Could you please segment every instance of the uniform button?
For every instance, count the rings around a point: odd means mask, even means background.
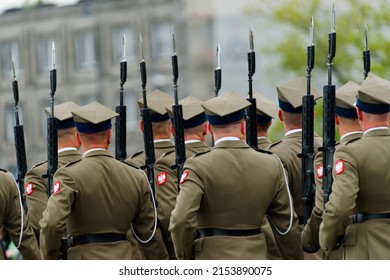
[[[324,247],[323,250],[326,251],[329,249],[326,247]]]

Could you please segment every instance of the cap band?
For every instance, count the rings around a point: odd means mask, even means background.
[[[256,116],[257,122],[259,124],[263,124],[263,125],[267,124],[272,121],[272,117],[266,116],[268,115],[263,115],[257,114],[257,118]]]
[[[293,107],[290,103],[282,101],[283,100],[278,99],[280,109],[282,109],[284,111],[291,113],[302,113],[302,106],[300,106],[296,108]]]
[[[207,118],[210,124],[213,125],[221,125],[228,124],[244,119],[245,115],[245,108],[238,111],[227,115],[222,117],[223,116],[213,115],[207,115]]]
[[[111,128],[111,119],[110,119],[97,124],[89,123],[88,121],[87,123],[75,122],[76,128],[78,132],[83,133],[95,133],[107,130]]]
[[[73,119],[74,118],[71,118],[61,121],[58,120],[58,129],[63,129],[73,127],[75,127],[75,123]]]
[[[355,108],[344,108],[336,106],[335,108],[335,112],[337,116],[348,118],[357,119],[357,113]]]
[[[204,112],[188,120],[183,120],[183,128],[186,129],[192,128],[200,125],[207,121],[206,115]]]
[[[151,116],[151,121],[154,122],[160,122],[164,121],[169,120],[169,116],[168,113],[167,113],[163,115],[157,113],[153,113],[152,111]]]
[[[390,105],[388,104],[375,104],[367,103],[358,98],[357,97],[357,102],[356,106],[363,111],[372,114],[382,114],[386,113],[390,111]]]

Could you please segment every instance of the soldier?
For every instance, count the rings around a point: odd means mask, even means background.
[[[359,85],[352,81],[349,81],[336,91],[335,104],[335,123],[340,135],[340,140],[335,145],[336,150],[350,141],[356,140],[362,137],[363,134],[357,118],[357,114],[355,104],[358,91]],[[323,155],[320,151],[316,156],[314,161],[316,173],[315,176],[316,189],[315,200],[315,205],[312,211],[311,216],[304,228],[301,237],[302,244],[305,252],[314,253],[319,249],[319,227],[322,220],[322,215],[324,211],[323,192],[322,188],[323,168]],[[329,256],[329,259],[342,259],[342,250],[337,250]],[[319,255],[324,258],[322,250]]]
[[[256,99],[256,105],[257,127],[258,147],[262,149],[268,148],[272,143],[268,138],[268,130],[272,123],[272,119],[275,119],[277,112],[277,105],[266,97],[255,91],[252,96]]]
[[[323,221],[320,226],[319,240],[322,250],[328,255],[343,243],[344,259],[390,259],[390,187],[390,175],[388,171],[390,152],[390,131],[388,127],[388,122],[390,107],[390,82],[382,78],[370,73],[358,90],[357,105],[357,116],[363,131],[363,138],[351,140],[338,148],[334,156],[333,179],[332,192],[323,214]],[[353,220],[348,219],[353,214]]]
[[[25,216],[22,206],[20,194],[14,178],[12,174],[3,169],[0,169],[0,228],[4,227],[4,228],[9,234],[11,239],[22,255],[23,259],[36,260],[42,259],[39,250],[38,244],[33,230]],[[3,252],[0,250],[0,260],[4,259]]]
[[[269,150],[279,156],[288,172],[288,181],[290,190],[293,196],[294,208],[299,218],[300,229],[303,229],[303,218],[302,189],[302,160],[297,156],[302,153],[302,97],[307,94],[307,82],[305,77],[300,77],[277,87],[279,105],[278,116],[283,123],[285,134],[283,139],[271,145]],[[316,133],[314,136],[314,150],[318,152],[318,148],[322,146],[322,140]],[[313,87],[311,87],[311,92],[314,96],[315,100],[321,97],[320,93]]]
[[[174,143],[170,140],[171,134],[171,124],[169,120],[169,116],[166,110],[166,106],[171,105],[174,101],[172,97],[165,93],[159,90],[156,90],[147,95],[147,102],[148,106],[151,110],[151,117],[153,134],[155,154],[155,158],[158,159],[162,155],[167,152],[174,150]],[[139,151],[134,154],[129,158],[126,161],[138,167],[142,167],[145,166],[145,155],[144,151]],[[142,97],[138,102],[140,109],[144,106]],[[140,122],[140,128],[143,133],[144,130],[142,120]]]
[[[153,258],[167,259],[167,254],[161,236],[161,232],[156,227],[157,213],[153,210],[150,187],[143,171],[114,158],[108,150],[111,139],[111,119],[118,114],[95,101],[72,112],[77,131],[76,137],[84,152],[82,159],[72,162],[57,170],[54,177],[55,182],[53,195],[49,199],[41,221],[41,234],[40,239],[42,256],[46,259],[56,259],[59,253],[61,236],[66,224],[67,229],[68,259],[133,259],[135,253],[131,244],[126,238],[126,234],[130,227],[134,229],[135,235],[145,242],[149,240],[149,244],[154,247],[154,255],[146,257]]]
[[[175,164],[176,155],[174,151],[170,151],[161,156],[155,163],[156,185],[156,196],[159,204],[158,209],[158,216],[163,237],[170,259],[176,259],[175,253],[170,234],[168,230],[171,213],[175,206],[178,193],[178,187],[177,168],[172,168]],[[204,152],[210,150],[210,147],[204,142],[207,134],[207,118],[201,105],[202,101],[193,96],[190,96],[180,101],[183,109],[183,119],[184,133],[186,157],[187,159],[200,152]],[[172,106],[166,108],[172,117]]]
[[[39,222],[46,207],[48,198],[48,179],[42,176],[47,173],[48,165],[47,161],[34,165],[26,174],[25,178],[26,186],[25,185],[26,200],[28,207],[28,211],[27,216],[33,229],[39,243],[39,235],[40,229]],[[76,130],[71,111],[80,107],[72,102],[67,102],[54,106],[54,111],[55,117],[58,121],[57,131],[58,135],[58,168],[68,163],[82,158],[80,152],[78,151],[80,147],[76,140],[75,134]],[[46,114],[49,117],[51,113],[50,111],[50,107],[44,109]]]
[[[251,149],[245,142],[245,108],[251,104],[233,92],[228,92],[201,104],[207,116],[215,141],[215,145],[209,152],[199,153],[186,161],[183,174],[180,181],[180,189],[175,208],[172,213],[169,229],[178,259],[251,259],[268,259],[266,238],[261,232],[260,227],[265,215],[269,217],[281,255],[286,259],[303,259],[302,249],[299,243],[298,222],[292,207],[291,197],[285,182],[283,167],[277,157],[265,151]],[[193,240],[196,228],[199,234],[197,239]]]

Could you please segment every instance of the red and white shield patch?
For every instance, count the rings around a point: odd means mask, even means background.
[[[57,194],[60,190],[60,181],[56,181],[53,188],[53,194]]]
[[[344,172],[345,167],[344,164],[344,160],[337,160],[335,163],[335,174],[338,175]]]
[[[30,183],[27,183],[25,187],[25,192],[27,196],[28,194],[28,196],[32,194],[34,190],[34,186],[33,183],[29,182]]]
[[[160,186],[164,185],[166,183],[167,179],[167,174],[165,171],[160,173],[157,176],[157,184]]]
[[[188,177],[189,171],[184,171],[182,175],[180,180],[180,184],[184,183],[187,177]]]
[[[316,170],[317,178],[321,179],[322,177],[323,179],[323,164],[321,164],[317,166]]]

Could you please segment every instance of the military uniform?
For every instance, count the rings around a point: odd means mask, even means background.
[[[358,140],[351,140],[337,150],[334,156],[334,160],[332,193],[327,204],[320,227],[319,239],[321,247],[327,255],[336,249],[343,241],[344,259],[390,259],[390,187],[390,175],[388,169],[390,154],[390,131],[387,126],[375,126],[376,119],[372,118],[371,128],[365,128],[367,115],[363,115],[361,120],[364,133],[362,138]],[[386,117],[389,111],[390,99],[390,82],[370,73],[358,90],[357,106],[361,112],[374,115],[381,114]],[[349,222],[350,215],[354,218]],[[379,123],[384,122],[380,119]]]
[[[319,248],[319,228],[324,210],[323,191],[323,154],[321,150],[317,154],[314,161],[315,171],[315,182],[316,186],[315,199],[315,204],[310,217],[302,232],[301,239],[304,250],[309,253],[315,253]],[[358,123],[355,103],[359,85],[351,81],[349,81],[336,91],[335,102],[335,113],[340,117],[347,118],[351,120],[356,120]],[[341,136],[340,140],[335,145],[336,150],[350,141],[354,141],[362,137],[362,131],[355,131],[348,129],[348,132]],[[327,256],[323,254],[321,249],[318,253],[321,258],[336,260],[342,259],[342,248],[338,249]],[[344,127],[343,130],[346,131],[348,127]],[[341,122],[338,126],[342,126]]]
[[[170,259],[176,259],[174,248],[169,231],[168,230],[171,213],[175,206],[178,193],[178,177],[176,168],[171,168],[175,165],[176,159],[176,154],[174,150],[166,153],[157,160],[154,167],[155,168],[156,196],[158,203],[158,211],[159,223],[163,237]],[[190,96],[180,101],[183,109],[183,120],[184,132],[185,138],[189,128],[190,129],[205,124],[207,120],[203,109],[201,106],[201,101],[195,97]],[[198,153],[201,153],[210,150],[210,148],[205,142],[198,140],[186,140],[185,145],[186,159],[187,159]],[[167,108],[168,112],[172,114],[171,109]]]
[[[273,144],[269,148],[269,150],[279,156],[288,172],[289,186],[291,192],[293,196],[294,204],[294,208],[299,218],[301,224],[303,224],[302,184],[302,159],[297,156],[302,153],[302,129],[300,128],[287,131],[283,139]],[[307,94],[307,83],[305,77],[301,77],[277,87],[279,106],[281,110],[295,114],[302,114],[302,97]],[[322,146],[322,138],[315,133],[314,134],[314,151],[317,152],[318,148]],[[321,97],[320,93],[312,87],[310,92],[314,95],[314,99],[317,99]]]
[[[163,122],[169,120],[169,116],[167,110],[166,112],[166,107],[174,103],[174,99],[167,94],[159,90],[155,90],[147,95],[147,104],[151,111],[151,119],[152,123]],[[154,134],[154,142],[155,158],[156,160],[164,154],[173,150],[174,150],[174,143],[169,139],[156,139]],[[136,166],[140,168],[145,166],[145,151],[138,151],[129,157],[126,162]],[[138,105],[141,110],[144,107],[143,98],[138,100]]]
[[[268,259],[266,239],[260,228],[262,222],[266,214],[272,222],[272,226],[280,252],[285,259],[303,259],[302,251],[299,245],[299,236],[297,228],[297,217],[293,216],[293,221],[290,231],[285,235],[280,235],[275,228],[283,232],[290,225],[290,219],[294,213],[290,209],[288,190],[285,184],[282,165],[272,154],[251,149],[244,141],[234,137],[224,137],[217,140],[211,151],[198,154],[186,161],[181,181],[180,190],[175,208],[172,213],[169,229],[178,259],[240,259]],[[245,109],[250,103],[232,92],[213,98],[202,104],[207,115],[209,123],[213,126],[238,122],[244,118]],[[196,228],[199,235],[197,239],[193,240]]]
[[[56,259],[59,253],[60,241],[63,231],[66,225],[68,236],[68,259],[113,259],[134,259],[137,253],[133,249],[132,245],[126,238],[127,231],[132,227],[137,235],[144,240],[148,239],[152,236],[155,223],[151,194],[147,179],[144,173],[139,169],[117,160],[107,150],[100,148],[93,148],[85,152],[82,159],[66,165],[56,171],[54,179],[55,184],[53,194],[49,199],[41,221],[41,251],[44,259]],[[108,131],[111,126],[111,118],[116,117],[116,113],[98,103],[94,102],[72,112],[78,132],[84,134]],[[154,247],[154,256],[147,257],[165,259],[167,255],[161,236],[161,232],[157,229],[153,238],[149,241],[149,245]]]
[[[23,259],[30,260],[37,260],[42,259],[39,250],[36,238],[34,234],[33,230],[25,216],[25,215],[21,207],[21,202],[20,197],[16,183],[11,173],[7,172],[6,170],[0,169],[0,228],[3,226],[9,234],[11,239],[22,255]],[[0,260],[4,258],[2,251],[0,249]],[[22,237],[20,240],[21,228],[23,224]]]
[[[35,165],[26,173],[25,178],[26,185],[25,186],[26,200],[28,208],[27,216],[30,223],[33,228],[38,241],[39,241],[39,235],[40,229],[39,222],[42,217],[42,214],[46,207],[48,196],[48,182],[47,178],[43,178],[43,174],[47,174],[48,168],[47,160],[43,162]],[[64,129],[74,127],[74,122],[72,117],[71,110],[77,109],[80,107],[72,102],[65,102],[54,107],[54,115],[58,121],[58,129]],[[73,161],[80,159],[81,155],[76,147],[68,147],[58,151],[58,167],[63,166]],[[45,112],[47,116],[51,116],[50,108],[45,108]]]

